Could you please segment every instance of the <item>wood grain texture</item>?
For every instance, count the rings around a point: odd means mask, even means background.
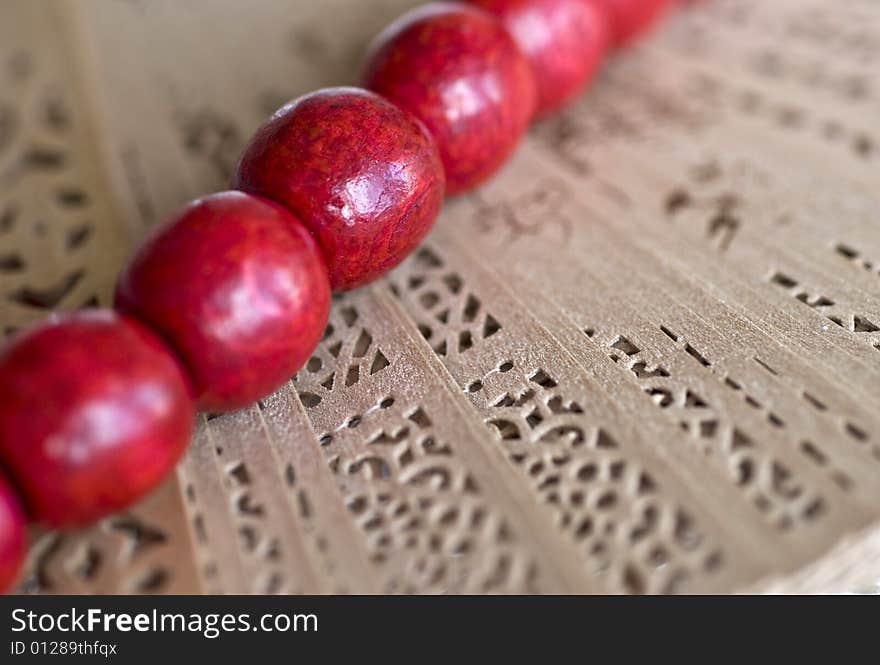
[[[673,14],[658,33],[608,64],[593,88],[566,111],[535,126],[509,165],[486,187],[448,202],[433,234],[386,280],[335,299],[327,334],[306,367],[276,394],[234,415],[200,418],[190,452],[173,479],[134,510],[76,534],[39,533],[19,591],[31,593],[503,593],[836,592],[869,590],[880,578],[880,71],[880,6],[871,0],[709,0]],[[55,310],[107,302],[118,268],[133,244],[177,205],[198,194],[223,189],[248,134],[280,103],[319,86],[354,83],[367,42],[414,0],[210,2],[159,0],[104,3],[15,0],[0,7],[0,320],[8,331]]]

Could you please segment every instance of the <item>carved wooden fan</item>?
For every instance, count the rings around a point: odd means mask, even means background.
[[[660,31],[611,64],[591,91],[570,109],[536,127],[509,166],[489,185],[449,203],[428,242],[387,279],[336,299],[324,340],[304,369],[281,391],[248,410],[200,422],[189,454],[174,479],[132,511],[80,533],[41,533],[20,590],[29,593],[518,593],[827,592],[880,590],[880,292],[880,4],[871,0],[708,0],[671,17]],[[192,195],[223,188],[247,135],[280,103],[315,87],[354,82],[359,58],[372,35],[415,0],[323,0],[93,2],[13,0],[0,7],[0,324],[8,332],[53,310],[107,302],[122,260],[147,229]]]

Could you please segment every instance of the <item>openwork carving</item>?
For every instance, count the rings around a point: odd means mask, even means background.
[[[122,590],[128,593],[153,593],[165,591],[171,572],[159,561],[151,561],[151,550],[166,543],[168,537],[165,532],[132,516],[120,516],[107,521],[92,530],[88,536],[68,536],[58,533],[46,533],[33,545],[34,568],[22,582],[19,590],[24,593],[36,593],[71,592],[75,589],[82,593],[97,589],[113,589],[116,584],[115,578],[123,573],[129,583]]]
[[[423,245],[406,264],[405,281],[394,276],[405,272],[399,271],[389,279],[391,291],[405,303],[416,320],[420,332],[438,356],[455,356],[463,354],[499,332],[502,326],[493,314],[489,312],[477,295],[468,290],[460,274],[447,268],[439,254],[428,245]]]
[[[27,568],[19,584],[17,592],[46,594],[67,593],[185,593],[197,590],[189,562],[178,558],[179,540],[182,536],[179,504],[175,484],[168,483],[134,510],[107,518],[89,529],[70,533],[42,532],[37,535],[31,550]]]
[[[866,271],[875,274],[880,275],[880,261],[866,258],[859,250],[846,243],[837,243],[834,247],[834,252],[840,257]]]
[[[848,307],[840,305],[817,289],[806,286],[795,278],[785,273],[777,271],[771,274],[768,281],[788,293],[794,298],[808,307],[819,312],[836,326],[859,337],[866,338],[876,349],[880,350],[880,326],[864,313],[854,312]]]
[[[386,593],[512,592],[525,593],[536,591],[537,565],[517,547],[517,538],[503,518],[486,502],[473,475],[457,461],[452,448],[435,433],[430,415],[420,406],[404,404],[389,395],[364,415],[348,421],[325,446],[328,464],[338,478],[352,516],[365,535],[371,560],[383,576]]]
[[[60,79],[62,73],[54,69],[51,54],[12,49],[0,51],[0,326],[0,331],[5,333],[58,309],[71,309],[107,300],[115,267],[113,261],[124,243],[125,229],[110,219],[106,206],[100,199],[94,176],[83,169],[89,151],[82,141],[82,121],[69,86]],[[109,254],[96,266],[95,259],[100,251]]]
[[[343,298],[337,297],[331,312],[331,316],[322,341],[313,355],[294,379],[294,384],[304,405],[309,409],[319,405],[324,397],[335,389],[353,388],[358,382],[383,370],[389,365],[389,360],[375,342],[370,332],[360,324],[358,309]]]
[[[823,512],[825,501],[759,438],[752,434],[727,413],[723,404],[714,403],[697,389],[693,380],[683,381],[641,349],[631,337],[610,334],[601,336],[613,361],[625,366],[631,376],[661,410],[687,433],[689,441],[723,471],[765,518],[778,529],[785,531],[820,518]],[[684,338],[664,326],[662,332],[675,343],[680,351],[702,368],[708,371],[712,363]],[[747,394],[743,394],[748,405],[765,413],[768,424],[775,429],[785,429],[784,420]],[[724,383],[731,391],[742,392],[744,387],[729,375]],[[849,484],[849,479],[838,471],[837,479],[846,488]]]
[[[553,507],[558,527],[576,541],[591,573],[608,578],[611,588],[624,593],[674,593],[695,576],[714,573],[723,563],[722,551],[708,541],[686,509],[665,501],[652,474],[627,456],[611,433],[586,421],[581,404],[568,398],[556,380],[542,368],[524,370],[507,360],[467,386],[465,390],[496,435],[507,456],[529,482],[539,501]]]

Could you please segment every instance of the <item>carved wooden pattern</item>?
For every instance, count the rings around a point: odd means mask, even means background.
[[[433,234],[401,267],[375,285],[336,297],[324,338],[306,365],[279,392],[236,414],[199,416],[192,445],[174,478],[132,510],[75,534],[35,531],[22,593],[473,593],[876,592],[880,569],[880,180],[880,6],[871,0],[707,0],[675,13],[658,33],[613,60],[588,94],[562,113],[537,125],[507,167],[488,185],[448,203]],[[356,82],[359,58],[374,34],[415,0],[294,2],[212,3],[212,31],[203,31],[205,7],[175,1],[88,3],[15,0],[0,8],[0,320],[4,334],[56,310],[109,302],[115,276],[131,245],[183,200],[225,187],[247,135],[279,104],[312,88]]]
[[[94,164],[96,149],[92,142],[82,98],[71,84],[72,73],[62,50],[49,36],[54,26],[51,18],[35,7],[6,8],[7,13],[21,12],[20,20],[3,20],[2,33],[3,50],[0,54],[0,258],[0,316],[5,334],[56,309],[69,309],[100,302],[106,303],[126,245],[127,226],[115,218],[112,204],[101,195],[100,176]]]

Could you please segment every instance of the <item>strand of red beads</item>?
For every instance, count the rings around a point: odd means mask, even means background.
[[[27,519],[58,527],[79,527],[126,507],[156,486],[172,469],[188,444],[196,410],[231,411],[252,403],[287,382],[311,355],[327,323],[331,291],[355,288],[376,279],[401,262],[429,232],[445,195],[468,190],[491,176],[512,153],[533,118],[557,110],[585,87],[610,49],[629,43],[653,24],[671,0],[474,0],[432,3],[408,12],[379,36],[367,59],[362,88],[331,88],[308,94],[279,109],[257,132],[243,152],[230,190],[195,200],[173,215],[134,255],[118,281],[114,311],[92,310],[57,316],[12,337],[0,356],[0,592],[13,585],[25,555]]]

